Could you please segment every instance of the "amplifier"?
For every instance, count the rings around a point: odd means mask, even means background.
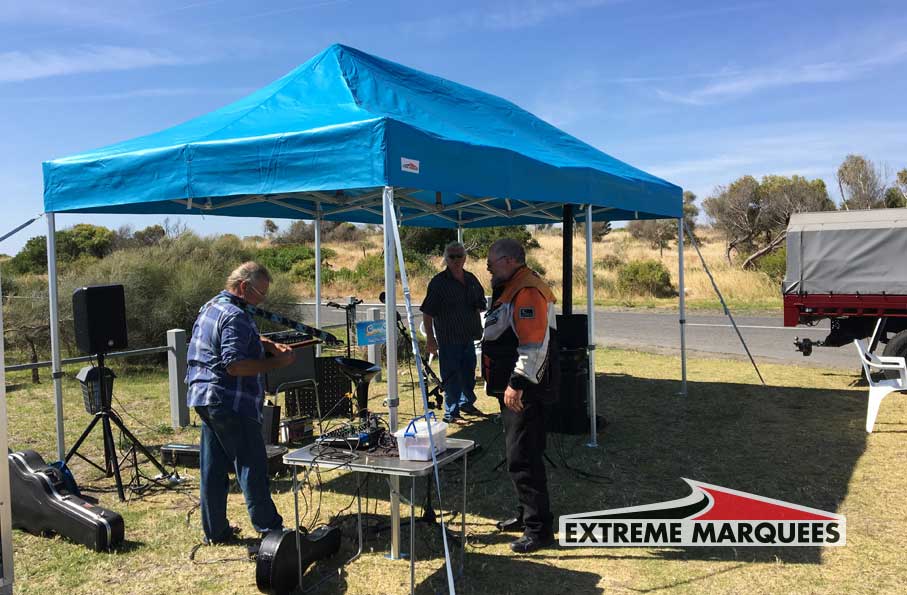
[[[196,444],[167,443],[161,447],[161,453],[163,464],[199,468],[200,447]],[[287,447],[272,445],[265,445],[268,464],[268,474],[273,475],[282,473],[287,469],[283,463],[283,457],[288,451]]]

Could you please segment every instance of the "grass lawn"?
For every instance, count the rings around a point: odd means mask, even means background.
[[[852,386],[856,376],[829,370],[763,364],[761,368],[770,386],[761,388],[748,362],[707,359],[689,360],[689,398],[678,398],[679,358],[616,350],[600,350],[597,355],[598,409],[609,419],[598,449],[586,448],[586,436],[550,436],[548,453],[557,468],[548,471],[555,514],[585,512],[684,497],[689,491],[681,476],[843,514],[848,518],[847,546],[835,548],[550,549],[523,558],[509,553],[509,538],[496,532],[492,523],[510,513],[515,503],[507,477],[494,469],[502,455],[501,428],[489,418],[455,430],[458,436],[477,439],[484,447],[469,460],[466,575],[458,593],[900,593],[907,584],[907,468],[907,399],[896,395],[885,399],[874,434],[864,433],[866,388]],[[244,560],[241,546],[202,547],[193,564],[188,553],[201,538],[199,515],[192,511],[197,497],[197,470],[179,469],[188,481],[175,491],[153,490],[124,504],[117,501],[113,482],[78,460],[72,467],[80,485],[126,519],[126,544],[116,552],[100,554],[62,540],[14,532],[16,594],[93,594],[256,593],[253,564]],[[308,582],[318,575],[331,576],[315,593],[407,593],[408,562],[387,560],[387,488],[383,478],[373,477],[358,488],[367,496],[369,530],[364,556],[338,573],[336,559],[309,570]],[[128,426],[148,445],[198,440],[196,426],[170,434],[166,373],[155,371],[121,376],[115,386],[118,408]],[[43,385],[31,386],[25,373],[8,376],[10,444],[13,449],[35,449],[49,460],[55,459],[53,391],[45,372]],[[359,478],[340,471],[320,474],[323,491],[307,486],[300,500],[306,526],[314,526],[347,509],[340,519],[344,537],[340,560],[354,551],[354,521],[348,514]],[[445,592],[445,578],[440,536],[435,528],[417,524],[417,593]],[[66,434],[70,445],[89,421],[72,368],[65,382]],[[463,476],[451,469],[443,483],[445,518],[458,522]],[[277,478],[272,485],[276,502],[288,523],[292,521],[293,498],[288,477]],[[253,537],[241,496],[234,488],[229,504],[230,519]],[[93,434],[87,451],[100,456],[100,433]],[[413,413],[408,391],[402,396],[401,417]],[[495,401],[482,397],[479,407],[493,412]],[[387,387],[380,383],[374,391],[376,404]],[[563,461],[596,477],[581,477]],[[416,488],[420,505],[426,489],[421,484]],[[409,543],[408,528],[403,529],[403,544]]]

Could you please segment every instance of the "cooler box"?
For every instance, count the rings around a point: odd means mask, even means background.
[[[398,447],[400,460],[408,460],[427,461],[432,459],[431,445],[434,444],[434,451],[436,455],[446,450],[446,435],[448,424],[437,420],[433,412],[429,412],[428,421],[423,417],[414,419],[404,428],[394,432]],[[431,443],[429,435],[429,429],[431,433]]]

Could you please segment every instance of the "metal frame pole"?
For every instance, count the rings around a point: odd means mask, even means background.
[[[0,465],[0,557],[2,557],[2,568],[0,568],[0,593],[12,593],[12,588],[14,577],[11,514],[11,499],[10,488],[9,463]],[[8,450],[8,424],[5,376],[5,355],[3,341],[0,340],[0,451]],[[0,339],[3,336],[3,323],[2,308],[0,308]]]
[[[314,222],[315,262],[315,301],[314,324],[315,328],[321,328],[321,312],[322,290],[321,250],[321,206],[319,202],[316,207],[316,218]],[[319,343],[316,347],[316,356],[321,356],[321,346]]]
[[[678,261],[679,307],[679,317],[682,377],[680,395],[686,398],[687,394],[687,368],[685,342],[685,327],[686,323],[685,312],[684,258],[684,239],[685,227],[684,220],[682,217],[678,219]]]
[[[383,192],[384,253],[385,277],[385,307],[387,359],[387,399],[390,431],[395,432],[398,427],[398,409],[399,403],[397,369],[397,342],[396,311],[395,255],[394,234],[392,228],[394,201],[394,187],[385,185]],[[399,477],[393,475],[389,480],[391,486],[390,495],[391,529],[391,559],[401,559],[400,510]]]
[[[457,231],[457,241],[462,244],[463,242],[463,230],[462,226],[458,226]]]
[[[58,298],[58,288],[56,262],[55,237],[55,215],[52,211],[47,214],[48,231],[46,240],[47,248],[48,278],[50,327],[52,370],[52,379],[54,387],[56,424],[57,452],[59,460],[63,460],[66,452],[65,445],[63,410],[62,379],[62,370],[60,348]]]
[[[587,348],[589,373],[588,380],[588,408],[590,420],[590,439],[586,446],[593,448],[597,447],[597,411],[595,381],[595,343],[594,320],[594,273],[592,227],[592,204],[586,206],[586,220],[585,229],[586,233],[587,311]]]

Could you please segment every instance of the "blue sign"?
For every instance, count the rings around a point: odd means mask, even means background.
[[[386,343],[386,324],[384,320],[377,320],[375,321],[365,321],[356,323],[356,341],[359,346],[363,346]]]

